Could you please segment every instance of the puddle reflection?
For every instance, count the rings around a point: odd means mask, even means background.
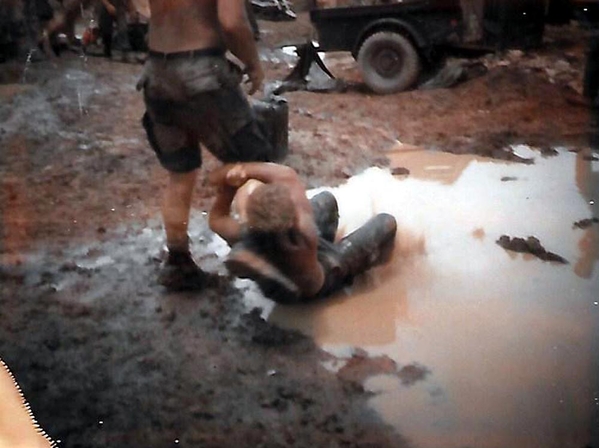
[[[385,355],[396,361],[398,370],[414,362],[430,371],[425,380],[410,386],[401,383],[397,376],[378,375],[366,380],[365,387],[377,393],[370,404],[417,447],[581,447],[599,441],[591,431],[599,425],[599,361],[599,311],[598,224],[580,230],[573,223],[598,215],[599,162],[561,149],[555,157],[544,157],[526,147],[517,147],[518,154],[536,159],[532,165],[493,161],[471,157],[419,151],[395,151],[389,154],[393,165],[409,168],[410,176],[394,177],[384,170],[370,169],[333,191],[338,198],[344,234],[359,226],[374,212],[391,212],[398,220],[397,245],[392,262],[365,275],[350,289],[319,305],[272,308],[268,319],[282,326],[299,329],[312,336],[325,350],[347,359],[349,346],[364,349],[372,356]],[[503,234],[513,237],[536,236],[545,248],[564,257],[570,264],[547,263],[533,256],[508,252],[495,243]]]

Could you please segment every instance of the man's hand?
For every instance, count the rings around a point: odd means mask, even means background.
[[[248,180],[246,171],[242,165],[236,164],[227,172],[226,177],[226,181],[228,185],[238,188],[242,186]]]
[[[242,62],[245,68],[245,73],[249,79],[250,88],[248,94],[253,94],[261,88],[264,79],[264,75],[261,66],[257,48],[255,43],[253,33],[246,12],[246,0],[216,0],[217,6],[218,18],[224,41],[228,50],[237,58]]]
[[[259,63],[254,66],[246,68],[245,72],[249,78],[247,82],[250,84],[250,89],[248,90],[248,94],[251,95],[255,93],[256,91],[261,90],[264,80],[264,73],[260,64]]]

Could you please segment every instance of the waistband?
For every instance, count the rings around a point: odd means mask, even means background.
[[[208,47],[210,48],[205,48],[193,50],[177,52],[170,52],[168,53],[151,50],[150,49],[148,53],[149,57],[156,59],[170,60],[187,58],[190,59],[198,57],[207,56],[223,56],[225,53],[225,49],[218,47]]]

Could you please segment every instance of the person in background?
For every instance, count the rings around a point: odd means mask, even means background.
[[[98,3],[98,11],[97,11],[99,31],[102,42],[104,56],[108,58],[112,58],[112,52],[114,28],[114,24],[117,13],[116,7],[108,0],[100,0]]]
[[[210,174],[209,179],[219,190],[209,215],[209,227],[232,247],[225,263],[231,273],[241,278],[248,278],[256,282],[266,297],[280,303],[298,303],[328,296],[350,283],[355,276],[386,260],[393,249],[397,226],[394,216],[383,213],[378,214],[357,230],[335,243],[339,216],[336,198],[329,192],[320,193],[309,200],[303,183],[295,171],[287,166],[271,163],[240,163],[226,165]]]
[[[243,74],[247,75],[251,94],[262,88],[264,75],[247,15],[245,0],[150,0],[149,39],[149,52],[138,87],[143,92],[146,111],[142,120],[150,144],[163,168],[169,173],[162,206],[162,213],[166,237],[166,251],[159,278],[160,283],[171,290],[198,289],[211,283],[211,277],[201,270],[191,255],[188,231],[191,203],[198,171],[202,164],[200,143],[223,162],[271,160],[274,150],[259,126],[248,100],[240,86]],[[241,68],[225,56],[227,50],[241,63]]]
[[[104,57],[112,58],[112,50],[115,48],[123,52],[123,59],[126,59],[126,54],[133,49],[130,39],[130,26],[131,18],[137,19],[138,15],[133,0],[99,0],[97,16],[98,14],[100,32],[104,48]]]
[[[147,39],[149,16],[150,18],[148,3],[140,0],[131,0],[131,6],[130,11],[127,16],[127,33],[130,47],[133,52],[147,52]]]
[[[55,10],[52,18],[46,25],[43,31],[42,43],[48,45],[48,43],[54,40],[59,33],[65,33],[71,45],[75,45],[75,24],[78,18],[80,18],[82,10],[94,5],[94,0],[63,0],[59,3],[61,7]]]

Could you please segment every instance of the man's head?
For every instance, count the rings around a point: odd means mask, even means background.
[[[295,207],[291,199],[288,187],[274,184],[261,184],[252,191],[247,200],[246,211],[246,218],[249,229],[253,231],[269,233],[286,231],[293,227],[296,217],[296,212]]]

